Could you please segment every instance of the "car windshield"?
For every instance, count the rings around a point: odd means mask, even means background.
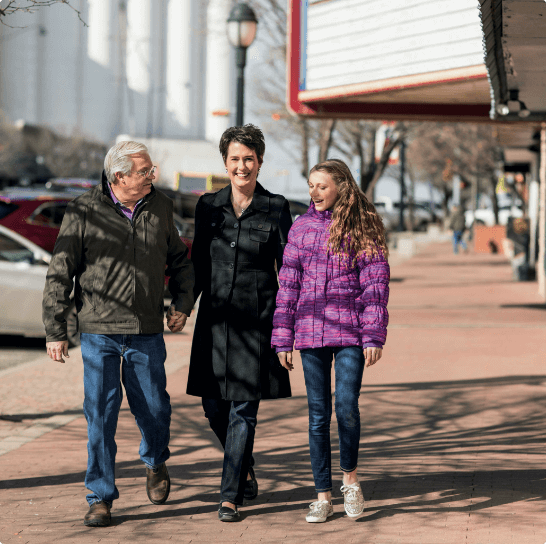
[[[4,218],[17,209],[19,206],[13,203],[0,201],[0,220]]]
[[[33,252],[24,246],[12,239],[4,235],[0,234],[0,261],[17,262],[32,262],[34,258]]]
[[[44,204],[35,210],[28,220],[31,224],[45,225],[53,227],[60,228],[68,202],[55,202],[53,203],[48,203]]]

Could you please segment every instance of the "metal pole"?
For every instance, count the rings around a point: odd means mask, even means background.
[[[401,232],[405,230],[404,219],[404,212],[405,190],[405,141],[401,139],[400,146],[399,154],[400,172],[400,195],[399,218],[399,225],[398,230]]]
[[[540,153],[540,169],[539,173],[540,185],[539,208],[539,252],[537,266],[537,276],[539,288],[539,293],[542,298],[546,300],[546,210],[546,123],[541,123]]]
[[[246,63],[246,48],[240,46],[236,48],[237,83],[236,126],[243,126],[244,110],[244,71]]]

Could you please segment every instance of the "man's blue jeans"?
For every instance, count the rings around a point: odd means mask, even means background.
[[[252,456],[259,404],[260,400],[252,401],[231,401],[219,399],[202,399],[202,404],[211,428],[219,439],[224,449],[224,458],[221,485],[220,502],[229,502],[239,506],[243,504],[245,486],[249,467],[254,467],[254,460]]]
[[[81,347],[84,366],[84,412],[88,425],[88,464],[85,485],[92,493],[86,497],[89,504],[100,501],[110,504],[120,496],[115,483],[115,458],[117,449],[115,438],[118,416],[123,396],[121,382],[124,386],[131,411],[135,418],[142,436],[139,452],[141,460],[150,468],[154,468],[167,460],[170,454],[168,446],[171,414],[170,398],[166,390],[166,377],[164,365],[166,354],[163,334],[109,335],[81,333]]]
[[[364,367],[363,348],[356,346],[348,347],[326,347],[300,350],[307,392],[309,412],[309,437],[311,461],[316,491],[323,492],[332,490],[330,423],[332,414],[331,369],[333,356],[335,358],[335,408],[338,425],[340,456],[340,467],[343,472],[351,472],[357,467],[360,436],[360,415],[358,403]]]

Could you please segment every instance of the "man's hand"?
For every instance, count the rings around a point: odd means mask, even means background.
[[[68,358],[70,357],[68,351],[68,341],[66,340],[64,341],[59,341],[47,342],[46,345],[47,353],[52,360],[57,362],[64,363],[63,355]]]
[[[293,367],[292,358],[292,351],[288,351],[290,352],[278,352],[277,354],[281,365],[285,368],[290,371],[295,367]]]
[[[366,362],[365,366],[368,367],[374,365],[382,356],[382,348],[372,347],[366,347],[363,351]]]
[[[174,305],[171,305],[167,312],[167,325],[171,332],[174,333],[182,331],[185,326],[188,316],[184,313],[176,311]]]

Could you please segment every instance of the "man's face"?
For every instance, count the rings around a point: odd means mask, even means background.
[[[154,173],[149,173],[153,165],[149,154],[136,154],[130,156],[133,162],[133,166],[129,174],[123,174],[118,172],[115,174],[117,181],[116,188],[119,188],[122,197],[130,201],[137,201],[150,193],[152,184],[155,179]]]

